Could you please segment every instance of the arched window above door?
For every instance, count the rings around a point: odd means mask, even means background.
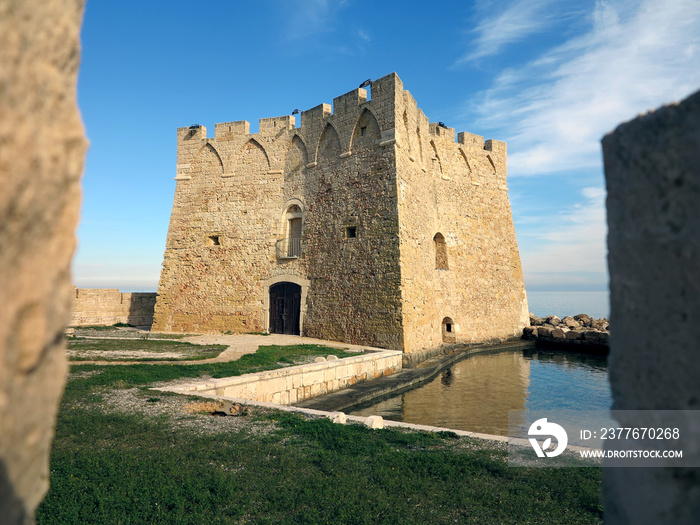
[[[283,238],[277,241],[277,255],[278,259],[290,259],[299,258],[301,254],[301,242],[303,222],[303,215],[301,207],[296,204],[292,204],[287,209],[284,215]]]

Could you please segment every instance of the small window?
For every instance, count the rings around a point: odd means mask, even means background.
[[[434,237],[435,261],[435,268],[441,270],[449,270],[447,245],[443,235],[441,233],[437,233]]]
[[[357,227],[355,226],[347,226],[345,230],[345,237],[348,238],[356,238],[357,236]]]
[[[360,132],[361,136],[365,136],[367,131],[367,127],[365,126],[366,127],[361,127]]]
[[[209,236],[209,245],[212,246],[220,246],[221,244],[221,236],[219,235],[211,235],[213,236]]]
[[[456,327],[453,320],[449,317],[445,317],[442,321],[442,339],[443,343],[456,343]]]

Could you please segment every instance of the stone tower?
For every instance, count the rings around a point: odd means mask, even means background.
[[[506,184],[506,144],[461,132],[455,142],[455,130],[429,121],[394,72],[371,83],[371,101],[365,89],[356,89],[333,100],[302,112],[300,128],[292,115],[260,120],[259,133],[250,134],[248,121],[216,124],[214,138],[208,138],[204,126],[178,128],[177,183],[152,329],[164,331],[253,332],[272,331],[423,353],[447,343],[488,342],[518,337],[529,319],[519,255]]]

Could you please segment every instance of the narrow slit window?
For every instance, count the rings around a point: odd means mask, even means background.
[[[441,233],[437,233],[434,237],[435,261],[435,268],[441,270],[449,270],[447,245],[445,241],[444,237]]]
[[[211,235],[213,236],[209,236],[209,245],[212,246],[220,246],[221,244],[221,236],[219,235]]]
[[[348,226],[345,231],[346,235],[345,234],[346,238],[356,238],[357,236],[357,227],[355,226]]]

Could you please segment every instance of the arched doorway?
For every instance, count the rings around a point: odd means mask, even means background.
[[[300,335],[301,286],[290,282],[281,282],[270,286],[269,291],[270,296],[269,301],[270,313],[269,317],[270,323],[269,331],[272,333],[295,335]]]

